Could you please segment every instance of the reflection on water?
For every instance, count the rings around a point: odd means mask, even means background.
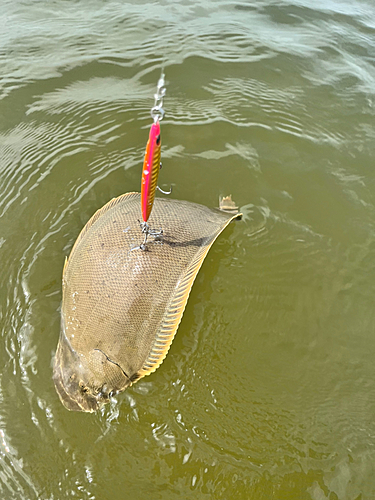
[[[364,499],[374,497],[374,334],[373,282],[375,277],[374,185],[374,4],[365,0],[352,3],[345,0],[277,2],[192,1],[151,3],[126,2],[25,2],[4,2],[0,15],[0,363],[0,497],[5,499],[122,498]],[[157,372],[136,384],[95,416],[68,413],[53,390],[51,362],[58,340],[62,265],[81,229],[95,211],[116,195],[138,189],[154,90],[163,65],[167,80],[166,115],[163,125],[163,187],[173,186],[173,197],[217,207],[219,195],[231,194],[244,213],[243,221],[231,225],[214,244],[196,280],[183,320],[168,356]]]

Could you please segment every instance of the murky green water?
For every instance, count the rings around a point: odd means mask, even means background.
[[[362,500],[375,498],[375,330],[374,325],[375,239],[374,106],[375,6],[369,0],[214,1],[154,2],[3,0],[0,15],[0,464],[0,498],[5,499],[149,499]],[[83,225],[95,211],[116,195],[140,189],[140,175],[156,82],[164,63],[167,80],[166,116],[163,125],[161,188],[174,185],[173,197],[215,206],[220,194],[231,194],[245,214],[243,221],[231,225],[216,242],[199,273],[178,333],[163,366],[128,390],[100,414],[74,414],[64,409],[53,388],[51,362],[58,342],[62,265]]]

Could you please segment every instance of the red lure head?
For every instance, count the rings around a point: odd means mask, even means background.
[[[146,148],[142,174],[141,195],[141,203],[142,215],[144,222],[147,222],[151,212],[155,196],[155,193],[157,185],[157,181],[160,168],[161,146],[160,125],[158,120],[151,127]]]

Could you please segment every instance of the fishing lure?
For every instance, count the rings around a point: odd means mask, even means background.
[[[142,174],[141,195],[141,203],[142,217],[144,222],[147,223],[149,217],[153,206],[160,167],[161,151],[161,145],[160,124],[158,119],[151,127],[146,148]]]
[[[151,112],[151,116],[154,120],[149,133],[149,138],[147,143],[142,173],[141,194],[141,209],[143,221],[140,225],[145,238],[139,248],[145,250],[148,236],[158,237],[163,234],[163,230],[154,230],[150,228],[147,222],[151,213],[155,197],[156,189],[160,190],[163,194],[171,194],[171,189],[168,193],[160,189],[157,184],[158,177],[161,166],[161,142],[160,121],[164,118],[163,100],[166,91],[164,77],[162,73],[157,85],[157,91],[155,95],[155,102]]]

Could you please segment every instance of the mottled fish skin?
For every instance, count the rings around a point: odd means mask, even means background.
[[[82,230],[73,247],[63,271],[63,290],[60,337],[54,363],[53,378],[57,392],[63,405],[69,410],[91,412],[96,411],[114,395],[123,391],[142,377],[151,373],[159,367],[167,354],[181,320],[194,280],[207,253],[218,236],[236,215],[185,201],[160,198],[155,199],[150,221],[156,227],[163,227],[163,238],[149,242],[147,251],[134,250],[134,246],[139,240],[139,219],[141,214],[140,193],[127,193],[111,201],[95,213]]]
[[[146,148],[142,174],[141,193],[141,199],[142,217],[144,222],[147,222],[153,206],[160,167],[161,151],[161,144],[160,125],[158,121],[152,124],[149,135],[149,137]]]

